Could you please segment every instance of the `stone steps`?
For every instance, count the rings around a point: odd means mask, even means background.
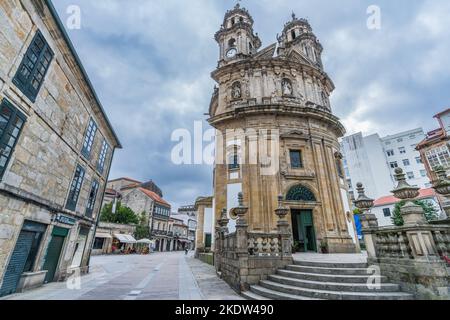
[[[305,280],[317,281],[328,282],[340,282],[340,283],[344,282],[349,283],[367,283],[369,275],[339,275],[325,274],[304,272],[300,272],[282,269],[277,270],[277,274],[284,276],[289,277]],[[380,278],[380,282],[384,284],[387,280],[387,278],[383,276],[374,276],[373,279]]]
[[[367,292],[375,292],[379,291],[386,292],[393,292],[400,291],[400,288],[398,284],[382,283],[380,285],[380,289],[370,289],[366,283],[344,283],[328,282],[314,281],[304,280],[287,277],[276,275],[272,275],[267,278],[272,281],[288,285],[297,286],[312,289],[324,290],[339,291]]]
[[[321,300],[319,299],[313,299],[309,297],[305,297],[298,295],[294,294],[290,294],[274,290],[269,289],[258,285],[253,285],[255,286],[251,286],[251,292],[253,293],[252,297],[257,297],[257,298],[253,300],[268,300],[266,299],[273,300]]]
[[[412,295],[400,292],[364,292],[342,291],[336,291],[312,289],[304,288],[296,286],[291,286],[267,280],[260,281],[260,286],[271,290],[288,294],[317,299],[338,300],[410,300]]]
[[[352,268],[320,267],[306,266],[296,265],[288,265],[286,268],[287,270],[296,271],[304,273],[329,274],[336,275],[369,275],[367,268]]]
[[[295,261],[293,265],[289,265],[284,269],[277,270],[276,274],[269,276],[267,280],[261,280],[258,285],[251,286],[249,291],[242,293],[245,298],[255,300],[265,300],[269,299],[280,300],[395,300],[412,300],[414,297],[410,294],[401,292],[398,284],[387,283],[387,278],[383,276],[373,276],[367,273],[367,263],[331,262]],[[376,277],[380,280],[380,287],[372,289],[367,284],[374,284],[372,279]]]
[[[342,262],[344,263],[338,262],[322,262],[308,261],[304,261],[294,260],[294,265],[305,266],[315,267],[334,268],[367,268],[369,264],[365,263],[348,263]]]

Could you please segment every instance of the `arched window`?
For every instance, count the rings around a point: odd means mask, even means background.
[[[233,38],[231,38],[228,42],[228,46],[230,47],[234,47],[236,42],[237,41]]]
[[[317,200],[316,199],[312,191],[308,188],[302,185],[294,185],[288,192],[286,196],[286,200],[289,201],[305,201],[314,202]]]
[[[292,39],[293,41],[296,37],[296,35],[295,30],[292,30],[291,33]]]

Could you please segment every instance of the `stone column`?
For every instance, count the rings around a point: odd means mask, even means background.
[[[364,236],[364,240],[369,259],[377,258],[375,244],[376,246],[376,236],[373,228],[377,229],[378,225],[376,216],[368,211],[373,207],[374,200],[366,196],[364,190],[362,183],[358,183],[357,186],[358,195],[358,199],[354,201],[355,206],[362,211],[360,218],[362,226],[362,231]]]
[[[204,251],[204,217],[205,207],[204,205],[200,205],[198,206],[197,215],[197,221],[196,238],[195,236],[196,242],[196,246],[195,244],[196,250],[196,255],[200,252]]]
[[[223,207],[221,217],[217,222],[216,230],[217,234],[216,243],[216,249],[214,252],[214,263],[216,270],[216,272],[221,273],[222,271],[222,265],[224,257],[227,249],[225,243],[225,237],[228,232],[227,226],[229,221],[227,214],[227,209]]]

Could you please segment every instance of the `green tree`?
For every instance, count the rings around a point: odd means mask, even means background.
[[[135,232],[135,238],[138,240],[146,238],[150,238],[150,228],[148,224],[148,221],[147,216],[145,211],[143,211],[140,216],[139,220],[139,225],[137,225]]]
[[[433,204],[427,201],[419,200],[414,200],[413,203],[417,205],[419,205],[423,208],[425,216],[428,221],[434,220],[438,218],[438,213],[436,209]],[[401,208],[405,205],[406,201],[402,200],[395,205],[393,213],[391,219],[394,225],[398,226],[402,226],[404,225],[404,221],[400,211]]]
[[[114,213],[112,212],[113,204],[111,203],[104,206],[101,212],[100,221],[105,222],[121,224],[139,224],[139,217],[135,214],[133,210],[126,206],[122,206],[121,202],[119,201],[116,206],[116,212]]]

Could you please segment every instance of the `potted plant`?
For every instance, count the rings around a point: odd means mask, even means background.
[[[300,248],[300,243],[298,241],[294,241],[292,247],[292,252],[295,253],[301,251],[299,250]]]
[[[320,245],[321,251],[323,254],[327,254],[328,252],[328,245],[326,241],[322,240],[321,239]]]

